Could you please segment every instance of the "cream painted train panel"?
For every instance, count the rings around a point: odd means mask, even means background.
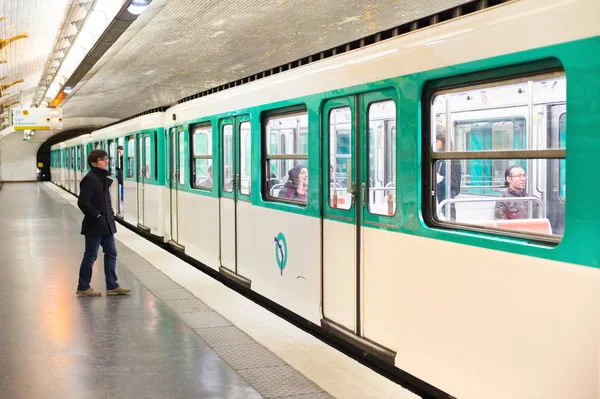
[[[323,220],[323,311],[324,317],[346,327],[351,331],[355,331],[356,315],[356,228],[354,224],[343,223],[329,220]]]
[[[123,201],[124,215],[124,220],[128,223],[132,224],[133,226],[137,226],[138,221],[137,210],[137,182],[129,180],[124,179],[123,183],[124,189],[124,197]]]
[[[414,375],[426,378],[427,382],[461,398],[481,398],[481,392],[487,392],[486,398],[598,398],[600,327],[600,277],[597,270],[531,257],[368,228],[364,230],[363,303],[364,336],[397,352],[396,366]]]
[[[150,229],[151,234],[162,237],[164,234],[164,229],[162,216],[165,211],[162,200],[161,193],[164,187],[151,184],[144,184],[144,199],[145,203],[144,214],[144,225]]]
[[[238,252],[238,274],[252,280],[252,290],[257,292],[316,324],[320,323],[321,257],[321,223],[320,219],[287,212],[283,212],[262,207],[257,207],[243,201],[239,203]],[[287,246],[287,260],[284,270],[280,270],[277,260],[277,245],[275,241],[280,232],[284,235]]]
[[[185,247],[185,253],[215,270],[219,271],[219,199],[187,192],[179,192],[179,243]]]
[[[235,271],[236,254],[235,253],[235,238],[236,234],[235,217],[235,204],[232,198],[219,198],[220,208],[219,212],[220,224],[220,265],[225,267],[232,271]]]

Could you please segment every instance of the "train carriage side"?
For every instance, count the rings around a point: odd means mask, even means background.
[[[595,241],[600,229],[600,212],[594,204],[600,189],[581,177],[593,169],[598,149],[588,145],[596,122],[594,93],[600,92],[600,31],[592,15],[600,5],[590,0],[548,5],[540,0],[512,3],[397,38],[171,108],[164,117],[177,119],[167,126],[167,185],[169,190],[171,241],[175,247],[327,330],[344,337],[375,356],[456,397],[491,398],[520,397],[598,397],[597,357],[600,305],[600,255]],[[523,188],[522,195],[510,195],[505,183]],[[561,26],[547,26],[555,15],[566,16]],[[521,167],[505,176],[509,164]],[[518,217],[504,217],[514,208]],[[571,193],[566,204],[566,181]]]
[[[163,166],[164,142],[163,113],[156,112],[98,130],[92,133],[92,139],[96,147],[104,149],[109,155],[109,173],[114,182],[111,188],[111,196],[115,214],[126,222],[146,232],[162,238],[167,238],[164,221],[164,199],[165,195]],[[123,186],[118,183],[117,172],[118,167],[122,168],[123,180]]]

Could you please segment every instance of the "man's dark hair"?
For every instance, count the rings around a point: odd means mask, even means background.
[[[97,163],[99,158],[100,159],[104,158],[108,155],[106,151],[98,149],[95,149],[90,152],[88,156],[88,164],[91,168],[92,167],[92,163]]]
[[[123,146],[119,145],[118,148],[118,150],[123,150]]]

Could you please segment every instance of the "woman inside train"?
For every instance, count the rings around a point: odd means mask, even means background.
[[[308,171],[306,166],[299,164],[290,169],[288,173],[288,180],[283,188],[279,192],[278,197],[283,198],[302,201],[307,201],[307,193],[308,189],[307,185],[308,181]]]

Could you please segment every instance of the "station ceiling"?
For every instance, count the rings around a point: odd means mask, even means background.
[[[87,117],[100,117],[122,119],[153,108],[172,105],[182,98],[385,30],[470,2],[470,0],[294,0],[154,0],[148,10],[140,16],[140,23],[134,23],[79,83],[62,105],[64,118]],[[62,19],[55,15],[75,0],[0,0],[0,6],[9,21],[4,27],[5,37],[29,30],[30,38],[9,45],[9,80],[27,75],[27,84],[21,88],[36,87],[47,57],[54,39]]]

